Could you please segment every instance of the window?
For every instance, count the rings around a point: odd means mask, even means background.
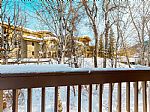
[[[32,51],[32,55],[34,55],[34,51]]]
[[[32,42],[32,46],[34,46],[34,42]]]

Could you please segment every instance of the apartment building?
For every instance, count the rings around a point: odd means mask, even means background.
[[[58,53],[58,49],[59,39],[52,33],[48,31],[34,31],[21,27],[15,27],[12,25],[4,24],[0,24],[1,26],[0,33],[0,57],[2,58],[5,51],[8,59],[11,58],[56,58]],[[76,46],[78,46],[76,50],[76,54],[82,55],[85,57],[92,57],[93,55],[93,51],[94,47],[89,45],[89,44],[91,41],[91,40],[89,36],[82,36],[80,37],[76,37]],[[4,43],[1,42],[5,42],[5,47],[4,44]]]
[[[56,49],[57,49],[58,40],[53,33],[52,33],[48,31],[34,31],[21,27],[15,27],[11,25],[5,24],[0,24],[1,26],[0,43],[0,47],[1,57],[4,57],[1,55],[5,53],[1,53],[4,52],[7,50],[6,54],[8,58],[41,58],[52,57],[56,55],[57,51]],[[6,43],[3,43],[4,42]]]

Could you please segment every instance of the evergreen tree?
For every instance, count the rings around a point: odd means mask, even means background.
[[[115,42],[114,33],[112,29],[110,29],[109,36],[108,49],[108,54],[107,52],[108,56],[107,56],[110,60],[111,58],[111,66],[113,69],[114,65],[114,55],[115,47],[114,46]]]
[[[114,57],[114,53],[115,49],[114,44],[115,42],[114,33],[111,27],[109,35],[109,40],[108,53],[108,57],[109,59],[113,59]]]

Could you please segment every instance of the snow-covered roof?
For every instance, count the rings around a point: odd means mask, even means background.
[[[27,39],[36,40],[40,41],[44,39],[33,36],[23,36],[23,38]]]
[[[33,36],[23,36],[24,39],[28,39],[40,41],[45,40],[53,40],[57,41],[60,40],[56,37],[54,37],[48,36],[50,37],[45,37],[41,38]]]
[[[24,58],[20,60],[22,61],[20,62],[28,62],[32,61],[33,62],[37,62],[39,59],[37,58]],[[14,62],[19,61],[15,58],[11,58],[7,60],[9,61],[7,62]],[[40,58],[40,62],[41,61],[49,61],[51,59],[47,58]]]
[[[49,36],[47,37],[43,37],[44,40],[54,40],[58,41],[60,40],[56,37],[53,37]]]
[[[22,28],[28,31],[33,32],[37,32],[37,30],[32,30],[34,29],[27,28],[20,26],[17,27]]]
[[[75,40],[75,44],[76,43],[80,45],[84,46],[84,43],[79,41]]]
[[[0,74],[6,74],[21,73],[41,73],[56,72],[78,72],[85,71],[89,73],[91,73],[93,71],[107,71],[112,70],[110,71],[115,70],[150,70],[150,68],[149,67],[141,68],[129,68],[131,69],[123,68],[70,68],[68,65],[64,64],[34,64],[30,65],[0,65]]]
[[[88,35],[84,35],[78,38],[81,39],[85,39],[89,41],[91,41],[91,39]]]

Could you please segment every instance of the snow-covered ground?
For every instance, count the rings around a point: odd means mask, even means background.
[[[53,87],[50,87],[46,88],[46,112],[54,112],[54,89]],[[41,112],[41,106],[40,108],[41,102],[41,88],[37,88],[33,89],[33,97],[32,108],[33,112]],[[76,87],[75,85],[75,93],[77,94],[74,94],[73,87],[71,87],[71,91],[70,104],[71,102],[70,108],[70,112],[77,112],[77,108],[78,104],[77,105],[78,99],[77,85]],[[82,108],[82,112],[88,112],[88,91],[85,86],[83,86],[82,93],[82,103],[81,101]],[[45,64],[39,65],[43,67],[38,69],[40,69],[41,70],[42,68],[43,72],[49,72],[48,67],[52,66],[51,67],[51,71],[56,71],[56,67],[60,68],[58,69],[60,70],[67,70],[71,69],[67,66],[69,65],[47,65],[47,63]],[[96,86],[94,84],[93,86],[93,102],[92,107],[93,105],[93,111],[91,112],[98,112],[99,102],[98,100],[99,96],[99,89],[96,90]],[[103,112],[108,112],[108,94],[109,88],[108,84],[106,84],[104,85],[103,98]],[[18,99],[22,100],[23,98],[23,104],[22,102],[19,106],[19,112],[27,112],[27,105],[26,107],[27,101],[27,91],[28,90],[24,89],[22,90],[24,94],[23,96]],[[63,108],[63,112],[66,112],[66,97],[67,99],[66,91],[66,87],[60,87],[59,89],[60,97],[62,104]],[[93,59],[91,58],[85,58],[84,60],[80,60],[84,62],[85,63],[81,63],[81,68],[85,68],[85,70],[94,68],[93,61]],[[113,94],[113,112],[116,112],[117,106],[117,84],[114,85]],[[125,87],[125,83],[123,83],[122,86],[122,112],[126,112],[125,108],[126,104],[125,99],[126,98],[125,91],[126,91]],[[131,112],[135,111],[134,110],[133,89],[133,83],[131,83],[131,100],[130,98],[131,104]],[[31,68],[36,65],[31,64],[29,65],[21,65],[21,67],[22,68],[18,68],[19,72],[27,72],[22,69],[20,69],[25,67],[23,66],[28,66],[28,71],[33,71],[33,69]],[[142,112],[142,94],[143,93],[139,92],[139,112]],[[102,68],[103,60],[102,58],[98,58],[98,67],[101,68]],[[118,68],[128,68],[128,65],[122,64],[123,63],[118,63]],[[1,72],[5,73],[4,71],[7,71],[6,73],[11,73],[12,71],[8,71],[7,69],[7,67],[3,67],[7,70],[2,69],[4,70],[1,69],[3,65],[0,66],[0,72],[3,73]],[[109,60],[107,60],[107,68],[111,68],[111,61]],[[138,65],[134,65],[133,68],[143,68],[143,66]],[[11,112],[11,108],[8,108],[3,111],[5,112]],[[38,63],[36,66],[38,67]],[[15,71],[13,71],[13,72],[17,72]],[[36,70],[34,70],[35,72],[37,69]]]

